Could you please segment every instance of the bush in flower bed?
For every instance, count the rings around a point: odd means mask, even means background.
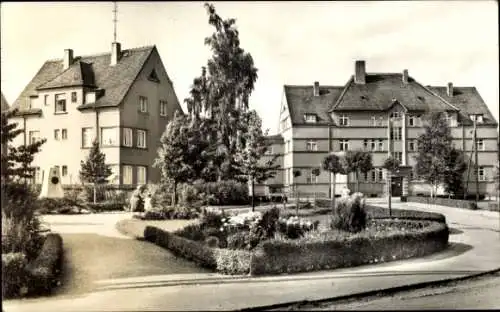
[[[12,252],[8,253],[2,253],[2,297],[7,298],[15,297],[23,294],[23,292],[28,292],[23,290],[28,283],[28,277],[25,271],[27,263],[27,258],[25,254],[21,252]]]
[[[332,215],[330,225],[332,229],[337,229],[354,233],[359,232],[366,227],[367,215],[365,209],[365,201],[361,193],[355,193],[349,197],[343,197],[339,199],[337,204]]]
[[[386,232],[370,226],[367,230],[356,233],[351,233],[343,231],[311,232],[301,238],[294,240],[273,239],[263,242],[254,250],[250,271],[252,275],[275,274],[341,268],[371,263],[375,263],[428,255],[443,249],[448,245],[449,232],[446,224],[431,221],[427,224],[422,224],[421,230],[418,221],[401,221],[391,220],[393,225],[398,224],[398,228],[392,228],[385,223]],[[412,222],[418,224],[409,226]]]
[[[168,220],[177,219],[188,220],[198,218],[200,214],[196,208],[188,208],[180,206],[169,206],[161,208],[155,208],[151,210],[146,211],[139,219],[146,220]]]

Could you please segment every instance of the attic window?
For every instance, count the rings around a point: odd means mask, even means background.
[[[316,123],[317,121],[317,116],[314,114],[305,114],[305,119],[306,123]]]
[[[469,114],[469,118],[473,121],[475,120],[479,123],[481,123],[485,120],[483,120],[483,115],[481,114],[471,114],[470,116]]]
[[[152,81],[159,83],[160,81],[157,74],[155,70],[153,69],[150,74],[148,78],[151,82]]]

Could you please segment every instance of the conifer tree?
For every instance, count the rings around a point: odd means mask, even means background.
[[[89,154],[86,159],[81,161],[81,168],[79,173],[81,182],[91,183],[93,186],[93,202],[96,203],[97,201],[97,185],[109,183],[107,180],[112,173],[110,166],[105,163],[105,154],[100,151],[99,142],[95,139],[90,150]]]

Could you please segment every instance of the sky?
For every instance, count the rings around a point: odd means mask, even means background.
[[[279,112],[283,94],[283,85],[311,85],[318,80],[321,85],[344,85],[353,73],[355,60],[366,60],[366,72],[401,72],[407,68],[410,76],[425,85],[445,85],[450,81],[456,86],[475,86],[497,120],[499,119],[499,92],[498,5],[496,1],[472,1],[396,1],[256,2],[212,2],[221,18],[235,18],[240,35],[241,47],[251,54],[258,69],[258,79],[250,100],[250,108],[257,110],[270,134],[276,133],[279,122]],[[13,102],[47,59],[62,58],[66,48],[73,48],[75,56],[109,52],[113,38],[113,2],[1,2],[0,6],[1,29],[1,89],[9,103]],[[177,96],[186,112],[185,100],[193,80],[210,57],[210,52],[203,39],[213,32],[202,2],[144,2],[118,2],[117,38],[124,49],[150,45],[156,45],[168,73],[173,82]]]

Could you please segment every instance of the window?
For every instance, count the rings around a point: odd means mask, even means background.
[[[61,132],[62,139],[65,140],[67,139],[67,129],[62,129]]]
[[[311,114],[305,114],[305,119],[306,123],[315,123],[317,121],[316,116],[317,115]]]
[[[142,184],[140,185],[146,184],[147,178],[147,167],[143,166],[137,166],[137,184]]]
[[[44,95],[44,105],[47,106],[49,105],[49,95]]]
[[[378,149],[379,151],[383,151],[384,149],[383,143],[383,139],[379,139],[378,142]]]
[[[62,167],[62,171],[61,175],[63,176],[67,176],[68,174],[68,169],[66,165],[63,165]]]
[[[120,166],[118,165],[111,165],[109,166],[112,172],[113,173],[109,176],[108,181],[109,184],[113,184],[115,185],[120,183],[120,174],[119,170]]]
[[[393,111],[395,112],[391,112],[390,117],[390,118],[395,119],[397,119],[401,117],[401,116],[400,112],[399,112]]]
[[[54,132],[54,138],[55,140],[59,140],[60,138],[60,134],[59,136],[60,131],[59,129],[55,129]]]
[[[365,139],[364,138],[363,143],[364,150],[368,150],[368,141],[369,140]]]
[[[104,146],[114,146],[118,145],[119,140],[118,139],[118,128],[114,127],[115,128],[107,127],[109,128],[101,127],[101,145]]]
[[[94,139],[93,136],[94,136],[93,129],[94,128],[82,128],[82,147],[91,147]]]
[[[317,141],[313,140],[311,140],[306,142],[306,147],[307,151],[316,151],[318,150],[317,145]]]
[[[395,159],[399,160],[399,162],[402,162],[402,152],[394,152],[394,154],[393,154]]]
[[[272,155],[273,153],[273,147],[271,146],[269,146],[265,152],[266,155]]]
[[[377,126],[377,121],[375,116],[372,116],[371,119],[371,126]]]
[[[402,128],[400,127],[393,127],[395,128],[391,128],[390,133],[391,139],[397,141],[401,140],[402,138]]]
[[[35,142],[40,141],[40,131],[29,131],[29,143],[32,144],[37,143]]]
[[[408,121],[408,125],[411,126],[416,126],[416,122],[415,117],[414,115],[409,115]]]
[[[310,184],[317,183],[317,179],[318,177],[316,175],[315,176],[311,170],[306,178],[306,183]]]
[[[371,142],[371,150],[374,151],[376,150],[376,143],[375,139],[372,139]]]
[[[383,168],[376,168],[377,174],[377,178],[379,182],[384,181]]]
[[[483,139],[477,139],[476,144],[476,150],[480,151],[484,151],[484,147],[485,148]]]
[[[95,92],[87,92],[85,95],[85,102],[86,104],[93,103],[94,103],[96,99]]]
[[[133,145],[133,130],[130,128],[123,128],[123,145],[128,147],[132,147]]]
[[[148,111],[148,105],[147,98],[143,96],[140,96],[139,99],[139,111],[145,113],[149,112]]]
[[[133,167],[128,165],[124,165],[123,168],[123,184],[129,185],[132,184],[133,168]]]
[[[167,116],[167,102],[165,101],[160,100],[160,116]]]
[[[339,118],[339,125],[342,126],[348,126],[349,124],[349,117],[345,115],[341,115]]]
[[[414,141],[409,141],[409,151],[415,151],[416,149],[416,145]]]
[[[56,94],[55,97],[55,113],[66,113],[66,94],[62,93],[60,94]]]
[[[364,172],[363,175],[363,180],[364,182],[368,182],[368,172]]]
[[[478,167],[478,178],[480,181],[484,181],[486,180],[485,169],[484,167]]]
[[[447,113],[446,112],[444,116],[447,123],[449,127],[455,127],[457,126],[456,121],[456,120],[452,114]]]
[[[473,122],[475,119],[478,123],[482,123],[483,121],[483,115],[481,114],[470,114],[469,117]]]
[[[142,148],[146,148],[146,131],[144,130],[137,130],[137,147]]]
[[[71,92],[71,101],[72,103],[76,103],[77,101],[77,92]]]
[[[383,126],[384,122],[384,118],[383,117],[379,117],[378,124],[379,126]]]
[[[483,115],[477,115],[477,121],[478,123],[482,123],[483,121]]]
[[[371,180],[372,182],[376,182],[376,177],[377,173],[375,169],[374,169],[370,171],[371,173]]]
[[[349,141],[347,140],[340,140],[339,143],[340,143],[339,147],[340,151],[347,151],[349,148]]]

